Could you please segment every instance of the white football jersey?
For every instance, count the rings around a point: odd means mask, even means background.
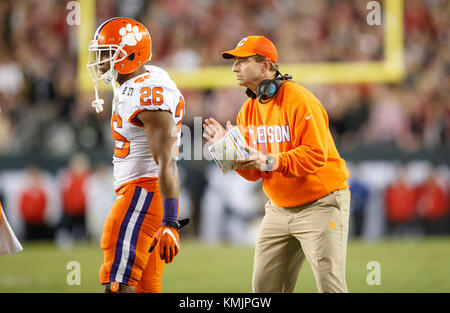
[[[175,84],[170,78],[167,72],[158,67],[154,66],[145,65],[147,72],[131,79],[120,85],[118,89],[118,105],[113,105],[111,122],[113,139],[115,140],[115,145],[113,161],[114,167],[115,189],[130,181],[146,177],[158,177],[158,166],[153,158],[149,148],[145,132],[142,124],[137,123],[134,119],[138,114],[144,110],[161,110],[170,112],[177,127],[178,144],[180,144],[181,130],[181,123],[185,113],[184,100],[182,95]]]

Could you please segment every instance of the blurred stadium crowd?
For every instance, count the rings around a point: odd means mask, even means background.
[[[41,169],[34,165],[20,170],[3,170],[0,174],[0,200],[5,206],[9,220],[19,237],[25,240],[48,239],[64,245],[79,240],[100,240],[104,222],[115,199],[112,168],[105,164],[92,165],[87,155],[78,153],[71,157],[68,164],[54,173]],[[350,237],[374,240],[390,237],[411,238],[432,235],[450,235],[449,188],[450,169],[445,165],[434,165],[427,161],[416,161],[405,163],[386,161],[347,162],[352,176],[350,180],[351,198]],[[190,226],[183,230],[183,236],[192,236],[212,244],[222,242],[253,245],[258,227],[264,214],[264,205],[267,199],[263,192],[259,182],[247,182],[234,172],[224,176],[213,163],[205,167],[205,184],[197,200],[191,185],[199,184],[187,172],[184,166],[180,168],[181,187],[180,200],[182,207],[181,218],[194,217],[194,227]]]
[[[126,16],[138,19],[148,26],[152,39],[153,64],[166,68],[197,68],[204,65],[230,64],[221,58],[220,52],[232,48],[242,37],[252,34],[266,35],[277,45],[282,72],[284,63],[301,63],[381,60],[383,56],[383,26],[369,26],[366,22],[368,1],[302,0],[228,1],[184,0],[156,1],[131,0],[119,1],[97,0],[97,25],[114,16]],[[92,94],[77,90],[77,27],[66,24],[67,1],[45,0],[2,0],[0,4],[0,90],[0,157],[11,157],[35,154],[68,158],[78,152],[95,150],[112,151],[109,109],[98,115],[90,106]],[[449,28],[450,2],[445,0],[406,0],[404,6],[406,79],[398,84],[320,85],[307,86],[322,102],[330,116],[330,126],[340,151],[357,150],[361,147],[394,147],[405,153],[424,150],[433,152],[450,145],[450,65]],[[449,203],[449,173],[447,165],[437,165],[441,170],[437,185],[441,189],[423,200],[420,195],[430,190],[423,184],[435,166],[425,160],[427,170],[422,179],[405,182],[418,190],[401,192],[386,188],[394,178],[399,169],[393,162],[382,163],[386,177],[381,184],[367,186],[379,193],[379,199],[388,194],[386,202],[374,206],[383,209],[383,218],[394,226],[397,214],[390,212],[391,204],[405,201],[395,198],[403,195],[410,200],[408,212],[400,220],[409,222],[426,216],[423,203],[434,202],[441,220],[448,219]],[[255,189],[235,176],[217,178],[218,169],[210,169],[207,162],[181,162],[188,183],[185,187],[190,211],[198,222],[196,234],[202,231],[201,218],[213,213],[207,200],[218,190],[223,190],[229,184]],[[245,97],[242,89],[231,88],[212,90],[183,90],[187,109],[184,123],[193,128],[194,116],[215,117],[222,122],[233,121]],[[246,225],[261,213],[260,195],[256,195],[256,201],[248,200],[246,212],[252,212],[251,207],[259,207],[253,214],[233,214],[233,204],[225,205],[222,211]],[[30,172],[24,170],[16,177],[19,185],[19,177],[40,171],[34,166]],[[1,164],[0,175],[11,177],[7,165]],[[59,181],[59,174],[51,173],[51,181]],[[11,205],[20,213],[19,200]],[[439,157],[448,165],[449,155]],[[58,182],[61,191],[64,184]],[[103,164],[98,171],[106,169]],[[430,229],[422,224],[421,229]]]

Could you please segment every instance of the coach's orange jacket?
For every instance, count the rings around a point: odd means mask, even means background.
[[[244,134],[248,144],[262,152],[272,155],[275,159],[275,172],[266,172],[254,170],[235,170],[244,178],[251,181],[258,181],[261,177],[264,191],[275,205],[283,207],[295,207],[316,200],[336,190],[349,188],[347,179],[350,175],[345,162],[339,155],[329,129],[327,113],[318,99],[310,92],[299,84],[288,80],[281,88],[275,98],[264,104],[259,103],[257,99],[250,98],[245,102],[238,115],[237,122]]]

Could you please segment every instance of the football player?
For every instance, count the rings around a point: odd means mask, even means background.
[[[92,104],[98,113],[103,110],[103,100],[98,97],[97,84],[101,81],[112,86],[114,94],[111,120],[112,134],[115,144],[113,160],[115,183],[117,198],[105,223],[101,243],[101,247],[104,253],[104,261],[100,270],[100,281],[104,286],[105,292],[161,292],[161,279],[165,263],[171,263],[179,250],[179,177],[176,163],[181,126],[185,110],[184,99],[176,85],[170,78],[166,71],[158,67],[144,64],[151,59],[151,40],[150,33],[140,22],[127,18],[113,18],[105,22],[97,29],[89,47],[90,58],[88,66],[88,70],[93,80],[95,89],[95,99]]]

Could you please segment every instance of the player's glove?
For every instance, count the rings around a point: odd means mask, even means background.
[[[179,245],[179,230],[184,226],[189,223],[189,219],[187,219],[168,225],[164,225],[159,228],[151,243],[149,251],[151,253],[154,249],[160,240],[160,249],[159,253],[161,259],[165,260],[165,263],[169,263],[173,261],[174,258],[177,254],[180,248]]]
[[[161,259],[165,259],[165,263],[169,263],[173,261],[173,259],[177,254],[179,250],[179,238],[178,229],[173,227],[167,226],[161,226],[158,231],[154,237],[149,251],[151,252],[160,240],[160,251],[159,251]]]

